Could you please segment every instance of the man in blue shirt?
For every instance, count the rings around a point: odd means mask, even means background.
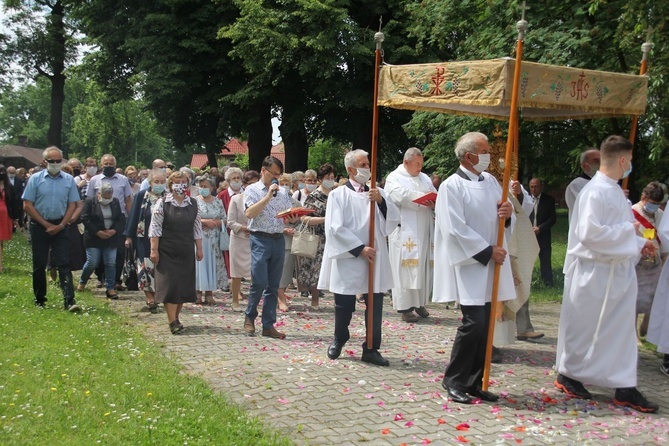
[[[72,176],[61,171],[63,160],[62,152],[56,146],[50,146],[42,154],[48,168],[30,176],[22,196],[25,212],[31,217],[30,230],[33,261],[33,288],[36,306],[45,307],[47,289],[46,274],[47,261],[50,249],[52,264],[57,268],[64,299],[64,308],[71,312],[80,311],[80,307],[76,304],[71,270],[69,264],[70,242],[68,232],[65,228],[75,211],[77,204],[80,200],[79,192]]]
[[[258,314],[257,307],[261,297],[263,297],[262,326],[262,335],[283,340],[286,336],[275,328],[278,291],[283,268],[285,241],[283,234],[284,230],[284,221],[276,215],[292,207],[292,202],[287,192],[279,188],[278,179],[283,173],[283,164],[279,159],[267,155],[262,164],[260,181],[247,187],[244,193],[245,214],[249,220],[251,251],[251,272],[252,280],[244,325],[245,332],[250,336],[255,336],[255,320]],[[285,220],[290,223],[296,223],[298,216],[290,215]]]

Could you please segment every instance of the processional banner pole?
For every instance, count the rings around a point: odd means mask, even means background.
[[[640,75],[645,75],[647,71],[648,63],[648,56],[652,45],[650,41],[651,30],[649,29],[647,38],[646,42],[641,45],[642,53],[642,59],[640,69]],[[639,115],[633,115],[629,136],[629,141],[634,145],[636,137],[638,124]],[[628,189],[629,177],[625,177],[622,182],[622,189]]]
[[[382,44],[384,40],[384,34],[379,30],[374,37],[376,44],[374,71],[373,105],[372,138],[370,152],[371,188],[376,188],[377,155],[378,137],[378,106],[379,74],[381,64],[382,52]],[[367,349],[373,349],[373,301],[375,280],[375,261],[369,263],[368,283],[367,310],[367,328],[366,333]],[[373,249],[375,248],[375,220],[376,202],[370,199],[369,241],[368,246]]]
[[[506,202],[508,198],[508,186],[510,181],[512,156],[514,148],[514,141],[517,140],[518,122],[518,95],[524,39],[524,35],[528,28],[528,23],[525,19],[526,2],[523,2],[523,10],[521,20],[517,22],[518,37],[516,51],[515,67],[509,117],[509,124],[507,137],[504,172],[502,187],[502,203]],[[487,391],[489,384],[490,370],[492,355],[492,350],[496,317],[495,316],[495,310],[497,305],[499,288],[499,281],[501,269],[501,265],[496,263],[494,267],[494,271],[488,332],[483,376],[482,389]],[[505,219],[500,217],[498,226],[497,247],[503,247],[505,228]],[[507,261],[510,261],[507,256]]]

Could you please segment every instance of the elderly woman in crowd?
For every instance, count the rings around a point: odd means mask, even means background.
[[[224,180],[229,186],[223,190],[216,196],[222,201],[226,214],[228,214],[230,202],[233,196],[241,194],[243,191],[242,179],[243,173],[241,169],[236,167],[231,167],[226,169],[225,170],[225,175]],[[231,278],[229,250],[222,251],[223,252],[227,275]],[[230,234],[230,229],[228,229],[228,234]]]
[[[214,185],[214,178],[204,175],[197,178],[198,192],[196,199],[200,214],[203,231],[202,240],[203,260],[196,265],[196,287],[198,298],[198,303],[211,305],[215,303],[213,296],[213,290],[228,288],[228,280],[222,251],[219,246],[221,231],[226,230],[225,223],[227,217],[222,201],[213,195]],[[201,293],[204,293],[204,301]]]
[[[157,201],[152,210],[152,218],[149,231],[150,243],[150,259],[155,266],[156,289],[155,300],[164,304],[168,319],[170,331],[174,334],[180,333],[185,328],[178,319],[184,302],[196,302],[195,271],[195,262],[203,259],[202,240],[202,227],[198,207],[195,200],[186,195],[189,185],[189,178],[182,172],[173,172],[168,179],[168,193]]]
[[[243,297],[241,290],[241,282],[243,277],[250,277],[251,273],[251,265],[250,232],[248,228],[248,220],[245,214],[243,198],[243,192],[235,195],[231,198],[227,216],[227,225],[230,230],[230,268],[232,307],[233,311],[242,311],[245,309],[240,306],[239,302]],[[247,186],[256,182],[259,180],[259,173],[251,170],[246,172],[243,177],[243,183]]]
[[[299,191],[305,187],[304,180],[304,172],[300,171],[296,171],[291,174],[290,195],[291,195]]]
[[[150,242],[148,233],[151,223],[152,210],[156,202],[165,195],[166,185],[166,176],[162,170],[156,169],[149,172],[147,178],[149,182],[149,189],[142,190],[135,196],[132,208],[128,218],[124,232],[126,238],[125,246],[129,248],[134,246],[139,289],[144,292],[147,306],[151,313],[156,313],[158,308],[155,298],[155,284],[154,265],[150,258]]]
[[[91,275],[102,259],[104,264],[106,288],[106,296],[111,299],[119,299],[115,288],[116,255],[119,238],[123,230],[124,220],[120,205],[117,199],[113,197],[113,189],[110,183],[103,181],[96,195],[85,200],[81,217],[85,229],[84,234],[84,242],[87,257],[78,286],[76,291],[83,291]]]
[[[10,182],[7,170],[4,165],[0,164],[0,274],[3,269],[2,257],[3,249],[3,243],[12,239],[13,230],[16,223],[17,225],[20,207],[22,203],[18,194],[14,193],[14,190]]]
[[[303,178],[304,187],[297,191],[293,193],[292,198],[299,202],[299,204],[303,206],[309,194],[316,190],[318,183],[317,172],[311,169],[305,171]]]
[[[285,222],[284,227],[285,251],[283,269],[278,291],[278,309],[285,312],[289,308],[286,297],[285,290],[293,281],[296,263],[296,256],[291,251],[293,237],[295,225]],[[287,190],[290,186],[291,182],[291,175],[287,174],[282,174],[279,178],[279,186]],[[300,206],[300,203],[294,198],[290,198],[294,207]]]
[[[315,226],[315,232],[319,237],[319,246],[315,258],[298,257],[299,272],[298,281],[302,286],[308,288],[311,295],[311,304],[312,308],[318,308],[319,304],[319,292],[317,288],[321,266],[324,246],[325,242],[325,234],[324,227],[326,206],[329,193],[334,189],[336,173],[334,165],[327,163],[319,167],[317,177],[320,184],[318,188],[314,192],[310,193],[305,202],[305,207],[316,210],[312,215],[302,217],[302,221],[309,226]]]
[[[130,165],[125,168],[125,175],[128,179],[132,193],[133,197],[137,195],[140,190],[141,181],[139,178],[138,169],[134,166]]]

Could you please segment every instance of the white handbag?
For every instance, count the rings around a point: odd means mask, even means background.
[[[291,253],[297,256],[311,258],[315,258],[318,249],[319,241],[319,236],[315,234],[312,228],[304,223],[301,223],[299,227],[295,230],[291,247]]]

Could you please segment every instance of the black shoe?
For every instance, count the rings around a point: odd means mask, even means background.
[[[660,370],[664,375],[669,376],[669,364],[664,363],[660,365]]]
[[[640,412],[647,413],[656,413],[660,407],[656,404],[648,401],[644,395],[634,387],[632,388],[622,388],[616,389],[615,396],[613,401],[615,405],[629,407]]]
[[[45,300],[35,300],[35,302],[34,302],[36,307],[44,308],[46,304],[47,300],[48,299],[43,299]]]
[[[554,386],[560,390],[568,396],[573,398],[586,399],[591,399],[592,397],[589,391],[585,388],[581,382],[570,378],[560,374],[558,374],[556,381],[554,382]]]
[[[442,387],[447,391],[450,398],[455,402],[463,404],[472,404],[472,399],[464,392],[449,386],[442,381]]]
[[[302,291],[300,294],[301,297],[309,297],[310,295],[308,291]]]
[[[388,366],[390,365],[389,361],[384,358],[377,350],[369,350],[362,353],[361,361],[380,366]]]
[[[337,359],[340,355],[344,344],[339,342],[335,340],[335,341],[332,342],[328,348],[327,353],[328,358],[332,359],[333,360]]]
[[[491,362],[497,364],[501,364],[503,361],[503,353],[501,349],[494,346],[492,348],[492,353]]]
[[[478,398],[484,401],[491,402],[495,402],[499,399],[498,395],[491,393],[493,392],[486,391],[479,387],[475,387],[470,389],[468,393],[473,397]]]
[[[319,291],[318,294],[319,297],[323,297],[325,296],[323,292],[321,291]]]

